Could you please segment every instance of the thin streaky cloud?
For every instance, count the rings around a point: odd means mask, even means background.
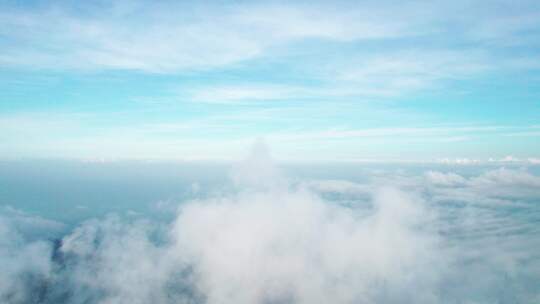
[[[414,145],[408,157],[443,158],[447,157],[482,158],[516,155],[521,158],[535,157],[539,149],[536,130],[530,128],[538,119],[538,59],[540,24],[540,8],[535,1],[523,1],[516,5],[507,1],[460,1],[412,2],[396,4],[392,1],[286,3],[270,1],[231,3],[184,3],[136,1],[108,3],[2,3],[0,9],[0,135],[4,147],[0,151],[3,157],[35,156],[91,157],[92,152],[104,157],[146,157],[154,148],[163,157],[189,158],[201,155],[201,149],[173,145],[214,147],[232,144],[219,157],[231,158],[242,142],[263,136],[278,139],[280,155],[296,157],[311,146],[314,158],[377,158],[377,147],[388,147],[379,153],[398,155]],[[323,147],[329,140],[340,147]],[[486,130],[484,126],[498,126],[501,130]],[[296,140],[302,148],[292,147]],[[464,130],[467,125],[477,129]],[[101,143],[97,149],[92,143]]]

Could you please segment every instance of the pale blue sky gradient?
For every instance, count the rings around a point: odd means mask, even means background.
[[[118,1],[111,5],[104,2],[82,3],[66,1],[2,1],[0,5],[0,158],[151,159],[236,159],[255,138],[265,137],[277,158],[285,160],[377,160],[500,159],[507,156],[536,162],[540,157],[540,1],[445,1],[257,2],[238,1],[188,2]]]

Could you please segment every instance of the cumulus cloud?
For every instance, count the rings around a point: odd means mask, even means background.
[[[471,180],[471,183],[478,185],[496,185],[500,186],[505,185],[524,186],[533,187],[540,187],[540,177],[533,175],[527,171],[523,170],[508,169],[503,167],[498,169],[489,171]]]
[[[7,303],[30,303],[39,300],[42,295],[43,287],[41,283],[49,277],[52,264],[50,260],[50,256],[52,249],[50,245],[47,241],[39,240],[35,241],[26,239],[18,227],[22,227],[26,223],[19,223],[16,218],[8,218],[4,214],[0,214],[0,270],[0,302]],[[40,223],[33,228],[39,229]]]
[[[232,181],[239,187],[243,187],[265,189],[269,188],[282,187],[285,181],[279,170],[275,165],[271,157],[269,149],[264,140],[261,138],[256,141],[252,147],[251,151],[248,156],[233,169],[231,176]]]
[[[278,169],[272,165],[266,146],[259,141],[248,158],[233,171],[234,191],[226,195],[193,201],[181,206],[177,218],[170,224],[157,225],[141,219],[130,220],[112,216],[101,220],[91,220],[81,225],[57,242],[51,260],[45,257],[47,267],[37,269],[51,277],[43,280],[49,285],[44,299],[50,302],[89,303],[171,303],[175,302],[218,303],[307,303],[402,302],[429,303],[436,298],[437,271],[427,271],[426,265],[432,263],[437,255],[436,236],[420,229],[424,220],[422,203],[396,189],[379,189],[373,192],[369,208],[346,207],[326,201],[303,185],[293,186],[282,178]],[[36,267],[21,260],[21,264],[32,268]],[[427,292],[412,292],[419,288]]]
[[[112,216],[100,221],[94,220],[85,223],[63,238],[58,252],[61,263],[65,268],[60,271],[62,275],[57,283],[69,285],[69,303],[164,303],[173,302],[175,289],[167,290],[167,284],[172,284],[176,270],[181,271],[181,267],[173,265],[173,260],[167,258],[167,247],[159,246],[159,239],[152,239],[151,232],[158,233],[158,228],[143,220],[132,222]],[[57,301],[66,295],[64,290],[60,289],[51,294],[51,302]],[[177,289],[182,291],[182,286],[178,283]]]
[[[465,177],[461,174],[451,172],[427,171],[424,175],[427,184],[422,184],[417,181],[412,185],[418,188],[424,188],[428,187],[432,196],[432,200],[455,201],[460,201],[472,204],[477,204],[490,205],[496,203],[501,203],[513,205],[522,200],[535,200],[540,194],[540,177],[533,174],[524,168],[517,169],[501,167],[496,169],[488,169],[475,176]],[[405,179],[411,179],[411,177]]]
[[[423,266],[434,259],[434,245],[431,238],[416,231],[422,219],[416,206],[399,192],[383,190],[373,202],[375,210],[371,215],[336,205],[329,205],[306,191],[280,192],[239,194],[235,200],[220,200],[191,204],[184,208],[176,222],[174,230],[178,252],[183,249],[193,264],[199,280],[197,285],[208,298],[208,303],[281,303],[285,302],[302,303],[344,303],[385,301],[391,303],[401,301],[429,302],[435,298],[433,291],[437,272],[425,271]],[[410,291],[423,287],[429,291],[418,295]]]
[[[139,214],[87,220],[59,238],[37,240],[27,238],[25,230],[4,216],[0,218],[0,262],[4,271],[0,276],[0,299],[6,303],[263,303],[423,303],[515,301],[532,304],[540,294],[538,288],[524,284],[538,278],[540,240],[535,238],[537,213],[528,200],[538,198],[539,177],[526,170],[501,168],[477,173],[427,171],[421,175],[404,170],[386,170],[361,181],[330,179],[299,180],[285,177],[283,171],[274,166],[267,147],[260,140],[246,159],[235,167],[226,189],[180,204],[173,219],[169,221],[153,220]],[[167,203],[166,213],[175,205]]]
[[[268,162],[268,153],[263,143],[257,143],[252,153],[234,174],[239,192],[230,197],[192,202],[181,208],[172,230],[174,252],[192,265],[197,278],[196,287],[205,296],[208,303],[344,303],[384,301],[390,303],[401,301],[429,302],[435,298],[434,289],[438,272],[425,271],[423,266],[433,260],[436,250],[434,236],[419,230],[423,220],[421,203],[396,190],[382,189],[375,192],[370,210],[361,210],[328,203],[304,187],[292,188],[286,183],[274,183],[280,178]],[[419,287],[428,287],[427,292],[419,294],[410,292]]]
[[[434,184],[445,186],[452,186],[461,185],[467,181],[461,176],[457,174],[451,172],[447,173],[443,173],[435,171],[428,171],[425,175],[428,181]]]

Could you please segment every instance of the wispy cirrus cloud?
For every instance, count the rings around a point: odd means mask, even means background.
[[[0,116],[1,138],[7,148],[2,151],[2,156],[9,158],[28,157],[35,155],[90,159],[97,158],[114,159],[118,158],[155,159],[232,159],[238,156],[242,150],[254,138],[253,133],[265,137],[276,145],[278,154],[285,160],[309,159],[320,160],[339,157],[339,159],[356,159],[366,157],[381,160],[387,159],[404,144],[416,146],[422,149],[422,144],[433,144],[439,157],[454,157],[455,153],[445,151],[455,143],[473,143],[499,137],[511,132],[527,132],[537,126],[474,125],[445,125],[435,124],[422,126],[366,127],[337,125],[332,123],[316,128],[308,127],[312,120],[325,119],[329,114],[302,119],[303,110],[293,108],[277,109],[256,109],[196,117],[181,121],[172,120],[151,122],[135,120],[118,123],[115,115],[99,115],[99,119],[93,115],[77,113],[41,113]],[[431,160],[433,156],[409,154],[401,156],[403,160]],[[303,154],[308,147],[312,152],[308,157]],[[359,147],[364,150],[362,154],[354,154]],[[316,113],[325,112],[324,108],[316,110]],[[537,157],[532,153],[523,157]],[[493,154],[487,154],[483,158],[487,159]],[[377,147],[386,147],[382,151]]]
[[[401,21],[381,22],[383,18],[364,18],[367,12],[330,9],[323,4],[303,5],[288,5],[257,3],[246,5],[195,5],[180,4],[169,6],[156,5],[152,6],[144,2],[135,2],[135,5],[125,6],[119,5],[88,7],[89,13],[82,14],[77,6],[69,10],[53,6],[26,11],[7,9],[2,15],[2,35],[9,38],[0,59],[0,63],[6,66],[20,66],[56,69],[81,69],[85,70],[122,69],[164,73],[193,69],[204,69],[232,64],[265,55],[269,49],[295,40],[316,39],[343,41],[389,37],[407,33],[407,22]]]
[[[489,64],[490,60],[486,54],[480,51],[465,51],[423,50],[418,49],[405,51],[388,51],[378,54],[362,53],[343,58],[330,59],[319,65],[315,64],[305,68],[306,76],[316,81],[317,85],[263,82],[245,82],[239,83],[198,85],[193,87],[176,89],[177,93],[170,98],[179,101],[187,101],[222,104],[255,104],[269,101],[330,100],[338,98],[381,98],[400,97],[404,95],[424,90],[431,90],[443,87],[445,82],[457,81],[469,79],[491,71],[495,68]]]
[[[312,96],[307,88],[283,85],[263,85],[251,84],[249,85],[231,85],[209,86],[187,89],[187,92],[181,92],[178,99],[182,99],[182,95],[187,95],[185,100],[195,102],[224,104],[255,104],[259,102],[282,100],[289,100],[297,98],[306,98]]]
[[[537,44],[534,39],[540,25],[536,18],[540,9],[531,0],[509,9],[505,0],[486,3],[462,1],[411,2],[398,6],[392,1],[288,3],[263,1],[248,3],[156,3],[134,1],[96,4],[80,3],[2,4],[0,16],[0,65],[5,71],[0,82],[0,106],[2,111],[0,135],[10,155],[33,155],[38,150],[50,155],[108,154],[95,146],[106,145],[117,155],[122,153],[147,155],[157,146],[162,156],[185,155],[182,151],[200,154],[193,146],[220,147],[226,139],[236,146],[250,138],[267,136],[288,144],[297,141],[306,147],[315,142],[320,147],[327,141],[351,141],[359,152],[361,145],[383,146],[381,141],[404,142],[420,147],[424,142],[449,147],[452,142],[466,150],[462,153],[441,151],[436,157],[478,157],[470,154],[492,144],[497,145],[495,138],[505,134],[515,143],[537,136],[536,130],[528,127],[535,119],[536,90],[525,89],[536,70]],[[510,126],[517,123],[516,127],[491,132],[487,130],[441,130],[436,127],[444,124]],[[533,156],[534,144],[529,144],[529,152],[516,153],[521,157]],[[518,103],[527,110],[518,113],[509,101]],[[501,147],[496,157],[515,153]],[[492,155],[486,151],[480,151],[486,158]],[[82,113],[82,117],[62,113]]]
[[[473,11],[463,13],[461,4],[450,5],[446,3],[432,4],[410,3],[405,5],[397,12],[394,4],[365,2],[361,7],[345,2],[338,2],[333,5],[317,2],[309,4],[284,4],[268,2],[245,4],[167,4],[155,5],[142,1],[136,1],[128,4],[123,2],[109,5],[78,4],[65,7],[53,4],[22,8],[6,6],[0,18],[1,33],[4,38],[0,62],[3,66],[24,66],[31,68],[99,70],[106,69],[123,69],[159,73],[169,73],[195,69],[207,69],[230,65],[261,57],[281,56],[283,47],[294,47],[294,43],[315,39],[319,41],[315,49],[324,49],[323,42],[354,43],[359,41],[407,39],[417,37],[435,40],[437,35],[448,35],[464,42],[497,38],[506,41],[525,35],[539,26],[534,11],[518,10],[504,14],[490,9],[477,16]],[[452,30],[444,22],[451,22],[469,28],[463,36]],[[457,18],[447,12],[461,12]],[[408,68],[400,62],[401,67]]]

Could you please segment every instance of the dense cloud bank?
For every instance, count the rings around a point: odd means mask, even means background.
[[[345,180],[297,180],[285,178],[266,155],[262,146],[233,172],[231,188],[212,196],[180,203],[173,221],[160,221],[135,214],[112,215],[86,221],[71,230],[61,224],[5,207],[0,212],[0,301],[6,303],[433,303],[536,303],[540,300],[540,206],[540,178],[524,169],[499,168],[468,176],[454,172],[429,170],[413,175],[400,172],[374,171],[364,183]]]

